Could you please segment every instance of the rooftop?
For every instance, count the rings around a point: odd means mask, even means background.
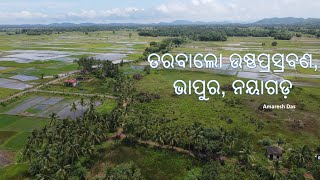
[[[272,146],[268,146],[267,149],[267,153],[269,154],[278,155],[282,155],[282,149],[280,147]]]
[[[78,81],[75,79],[69,79],[64,81],[66,82],[64,83],[76,83]]]

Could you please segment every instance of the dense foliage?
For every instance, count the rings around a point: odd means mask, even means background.
[[[82,118],[77,118],[76,120],[68,119],[58,120],[56,114],[53,114],[51,123],[40,131],[34,130],[23,151],[23,158],[30,162],[29,174],[40,179],[44,178],[45,179],[64,179],[67,177],[85,177],[85,170],[82,166],[92,156],[96,153],[96,149],[95,145],[106,139],[106,135],[110,130],[112,119],[108,117],[97,115],[94,110],[94,101],[91,101],[89,109]],[[81,159],[83,157],[86,159]]]
[[[196,26],[164,26],[149,28],[140,29],[138,34],[141,36],[151,36],[155,37],[159,36],[172,37],[184,37],[192,40],[199,41],[226,41],[228,36],[248,37],[246,36],[259,37],[273,37],[278,40],[289,40],[293,37],[293,33],[297,35],[297,37],[301,37],[303,35],[300,33],[307,34],[319,37],[320,32],[319,27],[315,26],[307,26],[303,27],[295,26],[261,26],[247,25],[249,26],[241,25],[237,26],[231,25],[217,26],[209,25],[205,25],[201,26],[200,25]]]
[[[169,27],[159,27],[152,29],[142,30],[137,33],[141,36],[154,36],[152,37],[160,36],[181,37],[190,38],[188,39],[203,41],[226,41],[227,39],[225,32],[218,30],[212,31],[212,29],[204,27],[205,28],[197,27],[186,27],[182,26],[182,27],[178,26],[170,27],[172,26]]]
[[[101,60],[91,57],[84,57],[74,61],[77,63],[83,74],[89,73],[93,73],[96,77],[101,79],[107,77],[112,78],[116,77],[119,73],[119,65],[117,64],[113,64],[113,62],[108,60],[106,61]]]
[[[274,39],[279,40],[290,40],[293,36],[291,33],[283,31],[280,32],[274,35]]]
[[[146,48],[144,52],[142,57],[139,59],[144,60],[146,60],[149,55],[153,53],[158,53],[158,54],[162,53],[163,54],[168,52],[174,47],[178,47],[184,43],[186,43],[186,39],[182,38],[169,38],[165,39],[160,42],[150,42],[150,46]],[[148,66],[145,70],[148,74],[148,71],[150,74],[150,69],[147,68],[149,68]]]

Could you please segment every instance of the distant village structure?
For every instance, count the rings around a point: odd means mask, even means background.
[[[266,150],[266,155],[269,160],[280,160],[282,159],[282,155],[283,153],[281,148],[280,147],[272,146],[268,146]]]
[[[74,79],[67,79],[69,80],[65,80],[64,85],[67,87],[73,87],[77,86],[78,82],[78,80]]]

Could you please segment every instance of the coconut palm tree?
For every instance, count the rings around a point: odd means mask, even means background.
[[[73,119],[75,120],[76,119],[76,115],[77,107],[75,102],[73,102],[71,107],[70,111],[74,113]]]
[[[57,117],[58,119],[57,113],[51,113],[50,118],[51,120],[49,124],[52,125],[56,123]]]
[[[157,142],[163,145],[165,144],[165,138],[164,133],[162,130],[161,132],[155,133],[154,139],[156,143]]]
[[[247,145],[245,145],[239,152],[239,161],[245,164],[251,163],[255,160],[251,146]],[[249,143],[245,143],[243,144],[247,144]]]
[[[305,145],[305,146],[301,147],[303,148],[294,149],[291,151],[289,156],[288,161],[295,165],[299,167],[304,167],[306,164],[311,162],[312,160],[312,152],[309,147]]]
[[[80,102],[80,104],[82,108],[82,112],[84,112],[84,107],[86,106],[86,102],[85,102],[84,98],[81,98],[79,104]]]
[[[282,175],[280,171],[281,167],[281,165],[279,161],[275,161],[273,162],[272,175],[273,179],[281,179]]]
[[[73,163],[75,158],[78,158],[79,156],[79,145],[76,139],[75,138],[73,143],[69,143],[69,144],[67,148],[67,152],[71,157],[71,163]]]
[[[55,174],[56,178],[61,179],[67,179],[68,175],[68,172],[71,168],[72,167],[68,164],[66,165],[62,163],[61,163],[57,165],[57,169],[58,169]]]
[[[42,138],[41,135],[37,129],[36,129],[32,131],[31,137],[29,137],[28,144],[35,145],[37,146],[38,145],[42,142]]]

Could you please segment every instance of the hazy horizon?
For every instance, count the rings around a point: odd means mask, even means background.
[[[0,24],[41,24],[64,23],[101,23],[105,24],[112,23],[139,23],[146,24],[150,23],[169,22],[177,20],[199,21],[206,22],[221,22],[225,21],[232,22],[239,22],[243,23],[252,22],[266,18],[281,17],[317,18],[320,17],[320,13],[317,12],[320,7],[320,2],[316,2],[311,0],[221,0],[172,0],[174,1],[165,0],[143,1],[133,0],[113,1],[109,0],[94,0],[89,2],[82,0],[71,0],[67,1],[58,0],[54,1],[50,0],[31,0],[27,2],[20,0],[12,0],[9,2],[0,2]]]

